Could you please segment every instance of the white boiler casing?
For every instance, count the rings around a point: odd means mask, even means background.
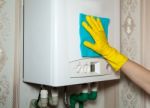
[[[92,82],[103,81],[108,80],[119,79],[120,75],[115,73],[112,69],[103,58],[84,58],[81,56],[80,49],[79,23],[79,17],[80,13],[88,14],[89,15],[105,17],[110,18],[109,31],[108,35],[108,40],[111,45],[119,50],[120,44],[120,0],[24,0],[23,28],[24,30],[23,41],[24,51],[23,55],[24,55],[23,61],[24,67],[24,81],[31,83],[42,84],[56,87],[61,86],[86,83]]]

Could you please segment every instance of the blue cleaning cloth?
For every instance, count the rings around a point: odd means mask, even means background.
[[[80,36],[80,50],[82,57],[103,57],[99,54],[98,54],[92,50],[83,45],[84,40],[85,41],[88,41],[92,43],[94,43],[94,41],[92,37],[90,35],[84,28],[82,25],[82,22],[85,21],[86,23],[86,16],[88,16],[84,14],[80,14],[80,23],[79,21],[80,26],[79,30]],[[105,32],[107,37],[108,37],[108,28],[110,20],[107,18],[95,17],[94,15],[95,18],[99,18],[101,21]]]

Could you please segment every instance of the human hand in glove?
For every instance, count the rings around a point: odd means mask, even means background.
[[[92,16],[86,16],[86,21],[88,22],[82,22],[82,26],[84,27],[87,32],[89,32],[89,33],[95,42],[94,44],[90,42],[86,41],[84,43],[85,46],[91,49],[99,54],[101,54],[108,62],[113,68],[116,72],[117,71],[125,64],[128,59],[127,57],[120,53],[114,48],[110,46],[107,40],[105,32],[103,28],[103,26],[99,18],[95,18]]]

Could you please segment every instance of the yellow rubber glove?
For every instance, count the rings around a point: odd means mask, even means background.
[[[91,36],[94,40],[95,42],[94,44],[90,42],[86,41],[84,43],[85,46],[91,49],[99,54],[101,54],[113,68],[116,71],[118,71],[124,64],[128,59],[127,57],[120,53],[114,48],[110,46],[107,40],[106,35],[103,28],[101,21],[100,22],[99,18],[95,19],[94,17],[90,16],[86,16],[86,21],[89,23],[83,22],[82,21],[82,26],[89,32]]]

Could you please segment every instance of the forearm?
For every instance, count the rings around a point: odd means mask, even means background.
[[[150,94],[150,70],[145,69],[145,68],[138,64],[130,60],[128,60],[122,67],[121,69],[123,72],[125,74],[135,83],[143,89],[149,94]]]
[[[85,29],[91,36],[94,40],[95,42],[94,44],[88,41],[84,41],[83,45],[84,44],[87,47],[91,49],[99,54],[100,54],[105,58],[115,71],[117,71],[121,69],[129,78],[139,86],[145,90],[146,92],[150,94],[150,71],[141,66],[136,63],[135,63],[130,60],[124,55],[120,53],[114,48],[113,48],[108,44],[105,32],[102,24],[99,18],[95,19],[94,17],[90,16],[86,16],[86,21],[84,21],[83,20],[82,25]]]

